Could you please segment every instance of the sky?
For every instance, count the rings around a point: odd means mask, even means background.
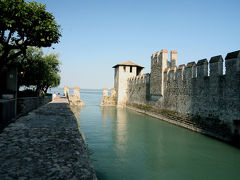
[[[61,82],[60,87],[67,85],[70,87],[78,86],[82,88],[92,89],[111,88],[115,85],[113,80],[114,72],[113,66],[119,62],[132,61],[145,67],[144,73],[150,73],[150,58],[152,54],[163,49],[178,51],[178,65],[206,58],[209,60],[212,56],[221,55],[225,58],[226,54],[233,51],[240,50],[240,1],[238,0],[136,0],[35,0],[39,2],[46,4],[47,10],[55,16],[57,23],[61,25],[62,36],[59,44],[53,45],[54,49],[50,48],[45,49],[45,53],[55,52],[59,53],[59,58],[61,62]]]

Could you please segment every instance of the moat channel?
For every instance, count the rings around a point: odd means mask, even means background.
[[[123,108],[107,107],[101,108],[99,106],[102,95],[102,91],[85,90],[81,90],[81,97],[86,104],[86,107],[81,109],[79,117],[80,127],[86,139],[95,170],[99,179],[152,179],[175,179],[179,180],[192,179],[219,179],[240,179],[240,150],[225,143],[186,129],[171,124],[158,119]]]

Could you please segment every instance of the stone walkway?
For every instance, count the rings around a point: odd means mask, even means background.
[[[78,130],[76,119],[74,115],[70,109],[66,99],[60,99],[45,105],[20,118],[14,123],[10,124],[0,135],[0,180],[7,179],[96,179],[95,171],[94,170],[89,159],[86,146]]]

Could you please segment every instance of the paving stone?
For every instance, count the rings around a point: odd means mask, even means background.
[[[14,123],[10,124],[0,135],[0,179],[77,179],[97,179],[96,175],[88,155],[88,151],[77,125],[77,120],[70,109],[66,99],[59,99],[56,101],[45,105],[20,118]]]

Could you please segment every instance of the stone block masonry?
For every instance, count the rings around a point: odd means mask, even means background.
[[[78,129],[77,120],[69,107],[67,99],[57,99],[55,102],[49,103],[33,111],[26,116],[21,117],[15,122],[6,127],[0,135],[0,179],[97,179],[95,172],[89,158],[86,145]]]
[[[154,99],[158,99],[163,96],[163,87],[164,89],[163,82],[164,69],[168,67],[168,51],[165,49],[162,50],[152,55],[151,60],[151,74],[150,79],[151,83],[150,90],[151,97]]]
[[[130,78],[129,77],[128,84],[128,101],[130,98],[132,103],[137,103],[142,102],[139,104],[146,104],[149,99],[150,95],[150,90],[149,86],[150,80],[150,74],[145,74],[137,76]]]
[[[181,122],[191,123],[199,129],[203,128],[205,132],[209,131],[209,134],[214,134],[221,139],[230,141],[234,141],[240,144],[240,59],[240,51],[228,53],[225,59],[225,63],[221,55],[212,57],[208,63],[208,59],[202,59],[197,62],[190,62],[185,65],[177,66],[177,50],[170,51],[170,61],[168,61],[168,50],[162,50],[151,55],[151,74],[137,74],[134,76],[130,76],[123,82],[117,80],[122,76],[122,72],[115,73],[115,81],[119,84],[116,86],[117,98],[118,102],[122,86],[127,94],[124,94],[125,100],[121,105],[137,108],[142,107],[149,109],[149,108],[156,113],[173,117],[173,114],[183,117]],[[223,65],[225,64],[226,72],[227,73],[223,74]],[[118,66],[114,66],[116,72],[117,70]],[[128,64],[125,64],[126,68],[128,68]],[[178,122],[177,125],[182,124]]]
[[[52,99],[52,97],[50,96],[45,96],[41,97],[26,97],[18,98],[17,101],[15,99],[5,100],[0,100],[0,131],[6,127],[9,123],[14,122],[15,118],[20,116],[25,115],[29,112],[45,104],[50,102]],[[15,110],[16,104],[17,102],[17,113]],[[17,115],[15,114],[16,112],[17,114]]]
[[[126,61],[128,62],[122,62],[112,67],[115,68],[114,79],[114,87],[116,90],[117,105],[120,106],[125,106],[127,99],[128,86],[127,79],[131,77],[137,76],[142,74],[142,70],[144,67],[134,63],[130,61]]]
[[[116,99],[116,92],[115,88],[112,88],[111,90],[111,94],[112,95],[108,96],[108,90],[107,88],[103,88],[103,95],[100,106],[116,106],[117,102]]]
[[[223,60],[222,56],[215,56],[210,59],[210,75],[208,75],[208,63],[207,59],[199,60],[196,65],[195,63],[188,64],[186,68],[180,67],[177,70],[173,68],[166,70],[164,76],[165,76],[164,83],[165,84],[164,89],[163,108],[185,114],[189,114],[200,115],[201,117],[208,118],[210,117],[219,119],[225,123],[231,125],[234,131],[233,122],[240,120],[240,84],[239,82],[240,78],[238,68],[238,62],[240,62],[240,56],[231,56],[232,60],[228,58],[230,52],[227,57],[225,63],[226,69],[226,73],[227,74],[223,75]]]
[[[48,103],[52,100],[52,96],[45,96],[41,97],[28,97],[18,98],[17,101],[17,114],[18,116],[27,114],[29,112],[43,105]]]
[[[73,88],[73,95],[70,95],[68,90],[66,93],[66,95],[68,99],[71,106],[77,106],[82,107],[80,106],[85,106],[85,104],[80,97],[80,87],[76,86]]]

